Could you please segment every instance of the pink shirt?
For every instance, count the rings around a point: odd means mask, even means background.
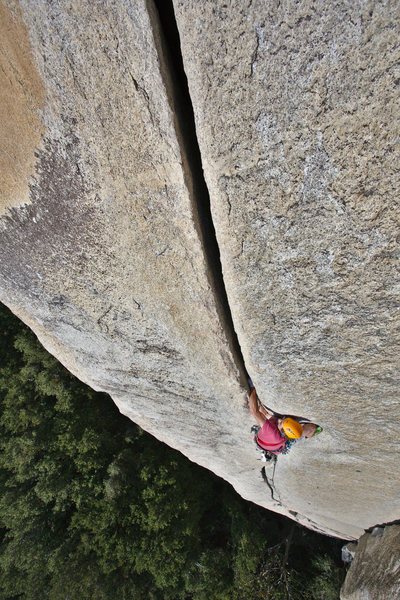
[[[276,418],[271,419],[266,421],[263,426],[258,432],[257,441],[260,446],[266,450],[275,451],[282,449],[286,445],[286,440],[281,434],[276,424]]]

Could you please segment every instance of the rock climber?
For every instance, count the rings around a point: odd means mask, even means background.
[[[322,431],[322,428],[313,423],[300,423],[291,417],[279,417],[268,411],[259,401],[255,388],[249,379],[250,386],[249,407],[251,412],[259,426],[252,429],[255,433],[254,440],[259,448],[266,452],[265,456],[271,455],[277,455],[287,450],[294,441],[303,438],[310,438]]]

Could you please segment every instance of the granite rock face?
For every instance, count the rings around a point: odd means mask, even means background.
[[[197,132],[220,251],[225,285],[245,364],[263,401],[276,411],[304,416],[324,426],[324,434],[279,462],[274,480],[283,504],[319,523],[322,513],[333,529],[352,531],[398,518],[400,511],[399,483],[392,475],[398,471],[399,450],[399,268],[400,248],[399,171],[400,157],[399,66],[400,4],[394,0],[383,2],[323,1],[277,2],[260,0],[217,3],[212,1],[174,0],[184,63],[195,114]]]
[[[88,4],[73,0],[5,0],[0,10],[7,34],[0,37],[0,89],[8,104],[2,119],[1,150],[12,158],[1,162],[1,300],[31,327],[44,345],[76,375],[97,390],[109,392],[123,413],[154,435],[229,481],[244,498],[286,515],[314,529],[346,538],[358,538],[366,527],[399,517],[398,484],[393,477],[397,464],[398,376],[398,298],[399,216],[395,193],[398,186],[398,47],[399,19],[397,3],[251,3],[174,2],[197,132],[223,270],[218,282],[205,229],[190,145],[183,126],[176,81],[156,10],[151,0],[111,0]],[[263,477],[249,431],[252,422],[245,398],[244,368],[249,371],[265,404],[278,411],[300,414],[323,425],[324,434],[299,445]],[[234,348],[230,309],[246,365]],[[228,308],[220,291],[224,284],[228,297]]]
[[[340,600],[398,600],[400,587],[400,525],[390,525],[383,528],[378,527],[363,535],[358,542],[356,552],[341,590]]]
[[[21,180],[29,193],[29,200],[17,190],[8,206],[13,206],[1,220],[1,300],[31,327],[45,346],[78,377],[97,389],[110,393],[122,412],[160,439],[233,482],[241,493],[246,493],[246,481],[238,473],[259,470],[252,461],[253,448],[248,445],[250,423],[240,376],[229,344],[204,253],[191,187],[190,175],[178,138],[165,70],[158,51],[157,22],[142,0],[92,3],[34,0],[3,5],[11,23],[17,22],[30,42],[24,58],[36,67],[31,73],[26,69],[26,87],[40,79],[45,102],[35,110],[37,143],[29,145],[30,155]],[[231,436],[236,438],[245,451],[231,459]],[[264,490],[259,490],[256,500],[263,502]],[[31,163],[37,166],[33,178]]]

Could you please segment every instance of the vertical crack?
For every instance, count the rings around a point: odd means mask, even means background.
[[[265,466],[262,467],[261,472],[262,478],[269,488],[271,495],[271,499],[279,506],[283,506],[283,505],[280,499],[279,494],[276,489],[274,482],[276,466],[277,462],[277,458],[275,456],[273,470],[271,478],[268,478]],[[275,494],[277,494],[278,498],[275,497]]]
[[[209,282],[214,292],[218,313],[239,372],[242,385],[248,388],[246,370],[242,353],[234,326],[224,283],[219,249],[211,212],[209,194],[202,167],[201,155],[196,133],[194,114],[182,58],[179,33],[176,22],[172,0],[146,0],[155,42],[160,62],[160,66],[170,105],[174,115],[176,133],[181,148],[185,179],[191,198],[194,219],[209,269]]]

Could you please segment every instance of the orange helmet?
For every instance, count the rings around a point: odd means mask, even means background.
[[[302,425],[291,417],[286,417],[283,422],[282,426],[285,434],[288,438],[293,439],[299,439],[302,435],[303,429]]]

